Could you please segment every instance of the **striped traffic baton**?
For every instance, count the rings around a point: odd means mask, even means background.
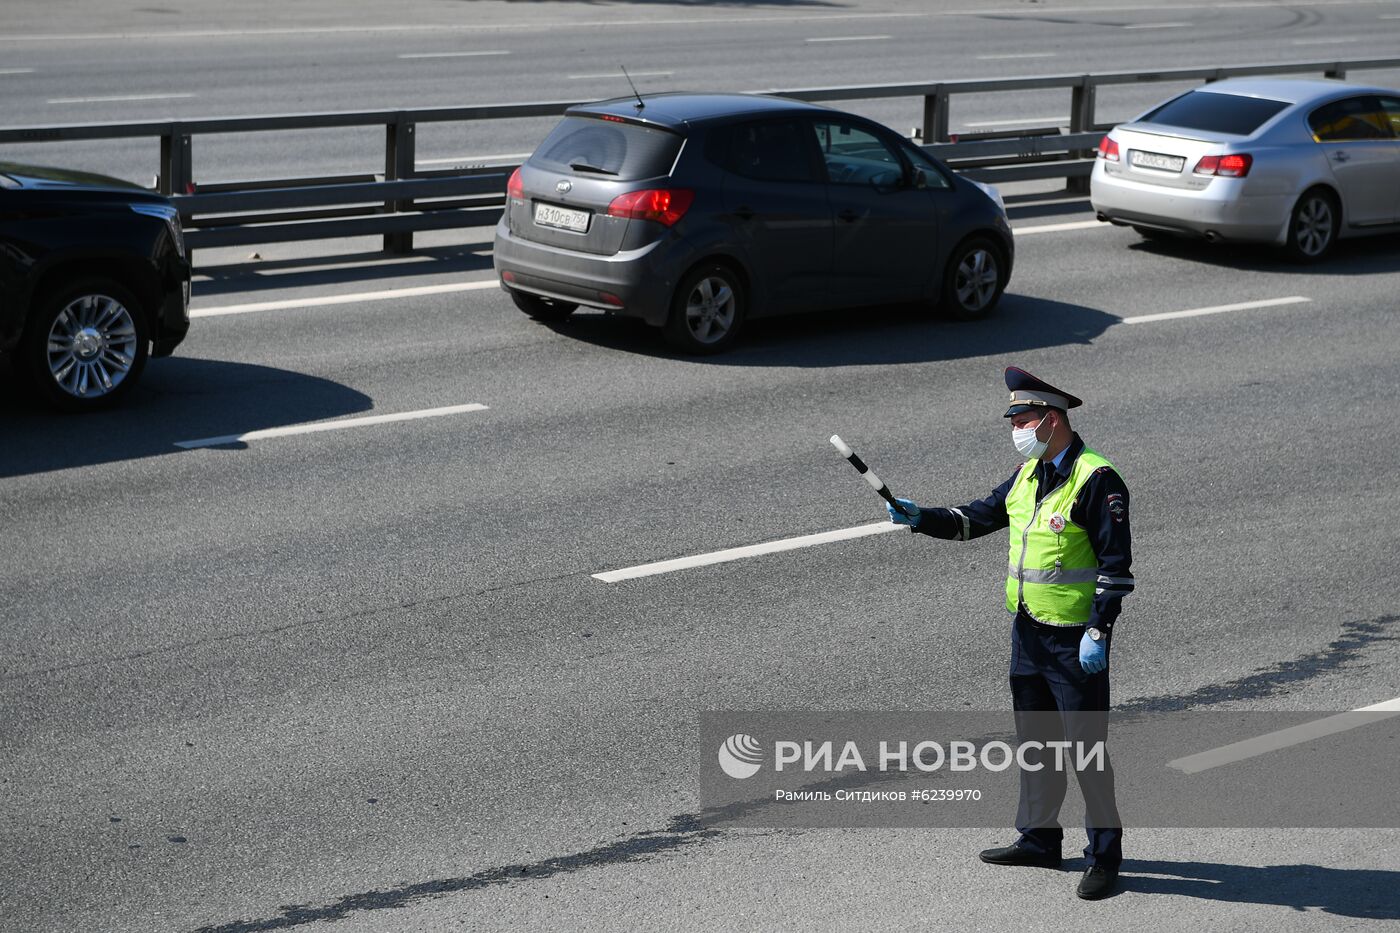
[[[838,435],[832,435],[829,442],[854,466],[872,488],[897,511],[907,517],[913,517],[907,509],[894,498],[882,480],[871,470],[867,466]]]

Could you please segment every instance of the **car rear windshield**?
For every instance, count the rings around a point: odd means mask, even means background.
[[[567,116],[544,140],[529,160],[530,165],[555,171],[622,180],[632,180],[667,175],[674,163],[683,139],[673,132],[626,122],[615,122],[595,117]]]
[[[1202,91],[1191,91],[1166,103],[1140,118],[1140,122],[1151,122],[1190,130],[1246,136],[1291,104],[1281,101]]]

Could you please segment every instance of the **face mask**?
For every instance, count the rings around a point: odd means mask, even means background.
[[[1048,440],[1043,441],[1037,439],[1036,434],[1043,420],[1042,416],[1042,421],[1033,426],[1020,429],[1013,429],[1013,443],[1017,451],[1024,457],[1028,459],[1034,459],[1043,455],[1048,447]]]

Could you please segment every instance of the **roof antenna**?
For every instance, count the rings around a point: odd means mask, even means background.
[[[631,88],[637,99],[637,103],[635,106],[638,111],[644,110],[645,104],[641,96],[637,90],[624,65],[620,65],[621,69]]]

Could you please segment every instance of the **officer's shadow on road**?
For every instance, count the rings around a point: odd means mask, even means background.
[[[895,305],[846,309],[750,321],[734,350],[713,356],[679,356],[675,357],[704,365],[824,367],[851,365],[886,365],[918,363],[1023,351],[1055,346],[1089,343],[1121,318],[1090,307],[1007,293],[993,313],[983,320],[968,322],[949,321],[925,305]],[[671,356],[658,331],[633,320],[579,312],[559,324],[546,325],[571,338],[616,350],[650,356]]]
[[[1286,906],[1298,911],[1317,909],[1332,915],[1368,919],[1400,920],[1400,872],[1370,869],[1344,869],[1302,864],[1251,867],[1208,862],[1136,860],[1125,860],[1119,882],[1122,892],[1183,896],[1232,903]]]
[[[79,415],[54,413],[25,395],[12,371],[0,372],[0,478],[163,455],[196,453],[177,446],[175,442],[240,434],[248,431],[321,420],[372,409],[371,397],[332,381],[275,368],[176,356],[148,361],[140,382],[118,408]]]

